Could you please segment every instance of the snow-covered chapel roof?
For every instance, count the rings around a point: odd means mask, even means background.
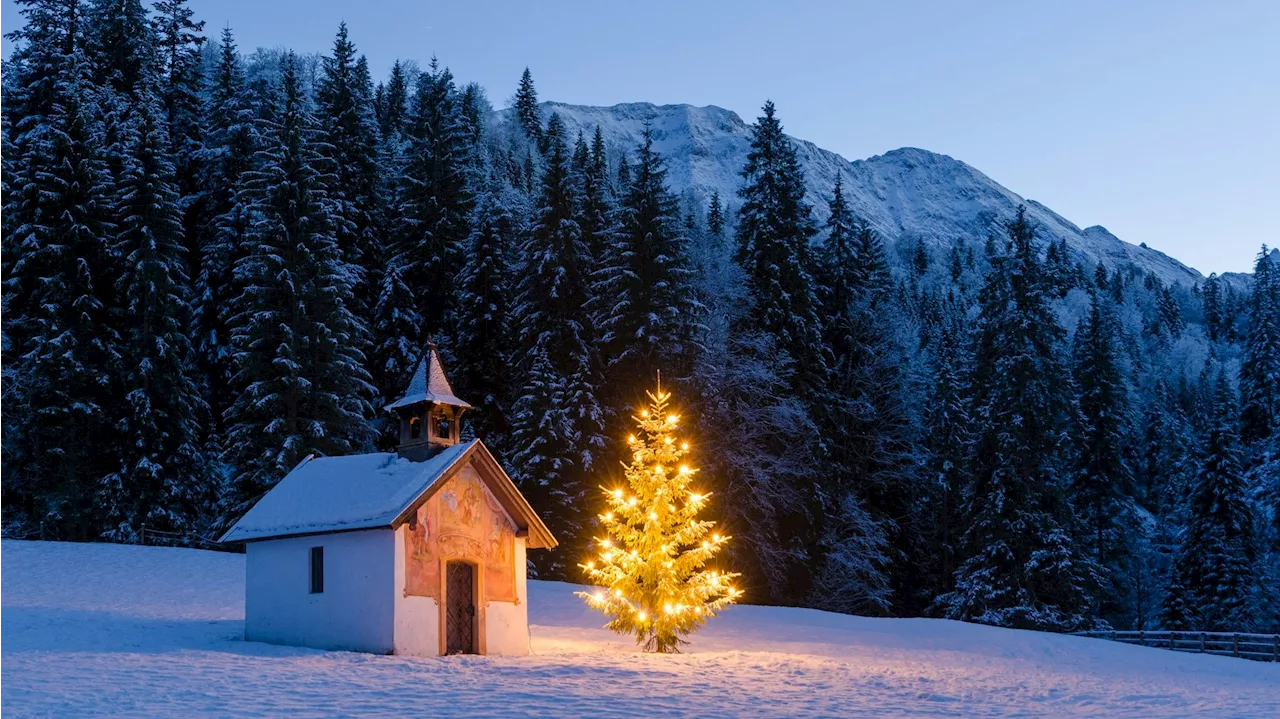
[[[423,402],[430,402],[451,405],[463,408],[471,408],[469,404],[455,396],[446,376],[436,348],[432,344],[424,357],[419,361],[404,395],[399,399],[387,406],[386,410],[393,410],[402,407]]]
[[[256,541],[290,536],[397,527],[462,467],[470,463],[519,529],[528,530],[528,548],[553,548],[557,542],[491,454],[478,439],[445,448],[425,461],[412,461],[393,453],[375,453],[305,459],[249,510],[219,541],[226,542]]]

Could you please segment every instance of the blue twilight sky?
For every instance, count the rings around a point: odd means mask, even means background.
[[[352,38],[381,79],[397,57],[425,62],[434,54],[462,80],[480,82],[497,106],[509,99],[526,64],[532,69],[541,99],[604,105],[630,101],[720,105],[752,121],[765,98],[773,98],[788,132],[855,160],[906,145],[927,148],[965,161],[1021,195],[1043,202],[1080,226],[1102,224],[1127,242],[1145,242],[1203,271],[1249,270],[1259,244],[1280,242],[1280,0],[1009,1],[793,2],[650,0],[644,2],[353,0],[191,0],[212,34],[230,24],[243,51],[266,45],[327,52],[339,20],[347,20]],[[12,0],[0,0],[6,32],[18,19]]]

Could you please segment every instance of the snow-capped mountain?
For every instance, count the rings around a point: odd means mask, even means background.
[[[998,228],[998,222],[1010,218],[1018,205],[1025,203],[1042,239],[1066,239],[1069,248],[1090,260],[1115,268],[1132,264],[1170,283],[1194,284],[1203,280],[1201,273],[1160,252],[1122,241],[1100,226],[1081,228],[1042,204],[1021,197],[969,165],[948,156],[916,148],[903,148],[854,162],[794,137],[805,173],[809,199],[819,220],[824,219],[837,174],[841,176],[854,212],[871,223],[890,243],[919,237],[931,245],[947,247],[960,240],[979,243]],[[732,111],[713,106],[621,104],[606,108],[547,102],[542,104],[545,116],[559,112],[572,137],[581,130],[588,138],[599,125],[610,148],[632,148],[638,145],[645,123],[652,124],[656,148],[668,160],[668,182],[677,194],[690,190],[704,200],[714,191],[733,205],[750,143],[750,126]]]

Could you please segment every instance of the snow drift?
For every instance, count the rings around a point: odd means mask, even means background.
[[[6,717],[97,716],[155,717],[348,716],[795,717],[1014,717],[1280,717],[1280,665],[1130,646],[1105,641],[923,619],[871,619],[789,608],[742,606],[732,608],[697,635],[683,656],[640,655],[628,639],[599,629],[603,619],[585,609],[569,584],[530,582],[534,656],[419,659],[280,647],[243,641],[243,556],[194,550],[95,544],[23,542],[3,541],[3,680],[0,707]]]

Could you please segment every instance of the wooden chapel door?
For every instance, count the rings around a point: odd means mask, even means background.
[[[462,562],[448,562],[447,567],[446,602],[446,654],[477,654],[476,643],[475,573],[472,565]]]

